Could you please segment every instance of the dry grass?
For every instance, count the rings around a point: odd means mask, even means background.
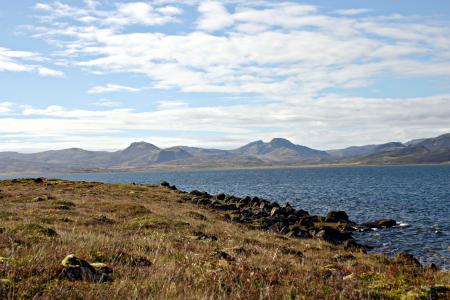
[[[177,192],[161,187],[74,182],[54,180],[36,183],[32,180],[0,181],[0,299],[62,299],[299,299],[422,299],[436,299],[449,297],[450,273],[395,263],[393,259],[380,255],[369,255],[344,251],[340,246],[334,246],[318,240],[299,240],[247,228],[224,220],[220,214],[177,200],[182,196]],[[104,283],[74,282],[58,278],[61,260],[70,253],[91,262],[104,262],[113,268],[113,282]]]

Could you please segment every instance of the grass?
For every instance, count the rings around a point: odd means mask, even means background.
[[[450,273],[396,262],[393,258],[377,254],[352,253],[323,241],[310,239],[292,239],[272,233],[256,230],[224,220],[222,214],[178,200],[185,195],[159,187],[76,182],[49,180],[37,185],[33,180],[0,181],[0,299],[237,299],[444,299],[449,297]],[[57,277],[61,270],[61,261],[68,253],[91,262],[105,263],[113,269],[112,282],[94,283],[64,280]],[[39,196],[47,196],[44,201],[30,201]],[[55,206],[65,206],[71,209],[55,209]]]

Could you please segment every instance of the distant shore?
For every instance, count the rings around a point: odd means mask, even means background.
[[[0,177],[6,178],[21,177],[46,176],[57,174],[68,174],[91,173],[128,173],[162,172],[203,171],[216,171],[239,170],[260,170],[283,169],[293,169],[316,168],[335,168],[358,167],[388,167],[411,166],[445,166],[450,165],[450,160],[449,162],[439,163],[395,164],[364,164],[356,163],[322,164],[289,165],[248,166],[229,166],[225,167],[207,166],[203,167],[193,166],[159,166],[155,165],[144,169],[140,168],[120,169],[91,169],[67,170],[44,172],[26,172],[0,173]]]

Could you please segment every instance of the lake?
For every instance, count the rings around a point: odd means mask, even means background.
[[[439,166],[398,166],[319,168],[293,168],[241,170],[160,172],[118,173],[86,173],[49,175],[45,176],[76,180],[114,182],[157,183],[164,180],[176,185],[179,189],[189,191],[193,189],[203,190],[213,194],[221,192],[241,196],[258,196],[283,203],[287,201],[297,208],[301,208],[316,214],[325,214],[330,210],[345,210],[352,221],[364,222],[382,218],[393,218],[402,225],[394,228],[363,233],[358,233],[354,236],[361,242],[375,247],[374,251],[391,255],[401,250],[418,256],[423,263],[434,263],[448,269],[450,268],[450,219],[449,215],[450,199],[450,165]]]

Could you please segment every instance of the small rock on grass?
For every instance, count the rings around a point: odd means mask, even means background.
[[[59,276],[62,278],[76,281],[99,282],[104,282],[111,281],[111,277],[112,269],[106,265],[102,263],[95,263],[91,264],[84,260],[80,259],[72,254],[67,256],[62,260],[61,265],[64,267]]]

